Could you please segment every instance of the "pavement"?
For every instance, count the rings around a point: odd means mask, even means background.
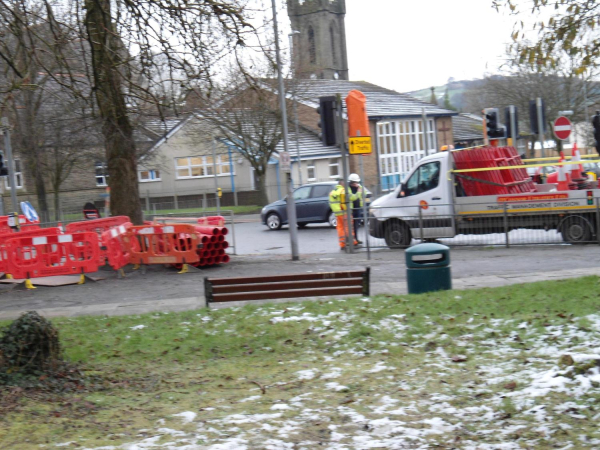
[[[21,286],[2,286],[0,293],[0,320],[15,319],[24,312],[34,310],[47,317],[70,317],[86,315],[133,315],[159,311],[180,311],[198,309],[206,306],[203,286],[205,277],[219,278],[352,270],[371,267],[371,294],[407,294],[406,271],[403,251],[380,250],[372,253],[370,261],[364,253],[349,255],[344,253],[320,254],[303,254],[299,261],[291,261],[289,255],[255,255],[233,256],[231,263],[203,270],[192,270],[187,274],[177,274],[175,269],[151,265],[146,272],[128,270],[125,278],[118,278],[116,273],[106,269],[94,275],[101,279],[78,286],[43,287],[30,291]],[[559,245],[506,248],[457,248],[451,250],[453,286],[456,290],[504,286],[516,284],[590,276],[600,276],[600,245],[577,246]],[[221,305],[211,305],[212,308],[239,306],[245,302],[233,302]]]

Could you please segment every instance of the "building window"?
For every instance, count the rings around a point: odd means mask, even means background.
[[[330,39],[332,55],[333,66],[337,66],[338,62],[337,52],[336,47],[335,38],[336,34],[334,26],[334,24],[332,23],[329,30],[330,32]]]
[[[175,161],[177,179],[201,178],[202,177],[214,176],[214,171],[213,156],[193,156],[191,157],[177,158]],[[216,165],[217,175],[230,175],[230,163],[228,155],[217,155]]]
[[[395,188],[421,158],[436,151],[436,145],[434,119],[428,119],[427,133],[423,133],[423,119],[412,120],[381,122],[377,123],[377,133],[379,145],[382,190],[389,190]]]
[[[307,164],[307,180],[310,181],[316,181],[316,173],[314,161],[308,161]]]
[[[317,60],[316,55],[316,50],[315,39],[314,30],[311,25],[308,29],[308,39],[309,59],[311,64],[316,64]]]
[[[108,172],[107,167],[105,163],[96,163],[95,167],[95,171],[96,185],[99,187],[105,187],[107,186]]]
[[[161,179],[159,170],[151,169],[147,170],[143,169],[145,170],[140,170],[138,173],[139,177],[139,181],[142,182],[160,181]]]
[[[339,170],[339,159],[330,159],[329,162],[329,170],[330,178],[338,178],[340,173]]]
[[[16,185],[17,189],[22,189],[23,187],[23,176],[22,172],[21,163],[19,159],[14,159],[15,175]],[[8,176],[4,178],[4,180],[6,189],[10,189],[9,181],[9,177]]]

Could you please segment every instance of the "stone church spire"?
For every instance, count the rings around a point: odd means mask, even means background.
[[[344,17],[346,11],[345,0],[287,0],[288,15],[291,22],[292,30],[301,33],[294,35],[294,60],[297,77],[302,78],[333,79],[348,80],[348,68]]]

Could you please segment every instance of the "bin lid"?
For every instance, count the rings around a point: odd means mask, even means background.
[[[405,251],[406,263],[407,267],[412,268],[443,267],[450,265],[450,248],[444,245],[435,243],[422,243],[409,248]],[[429,254],[433,257],[428,258]],[[434,255],[440,255],[436,258]]]

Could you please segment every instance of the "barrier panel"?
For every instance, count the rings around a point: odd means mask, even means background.
[[[125,243],[124,238],[132,224],[129,222],[110,229],[102,233],[101,240],[104,254],[106,255],[108,263],[114,270],[118,270],[130,263],[131,258],[131,254],[129,250],[129,245]]]
[[[184,224],[169,224],[170,225],[134,226],[129,228],[123,239],[127,249],[131,253],[130,262],[134,264],[184,264],[199,262],[198,249],[202,249],[201,237],[196,231],[194,225]]]
[[[113,217],[102,218],[70,223],[65,227],[66,233],[87,232],[94,232],[98,234],[99,239],[99,243],[101,246],[102,234],[105,232],[113,228],[130,222],[130,218],[126,216],[115,216]],[[99,254],[99,265],[102,266],[106,264],[107,256],[105,249],[101,248]]]
[[[4,233],[13,232],[12,228],[8,226],[8,216],[0,216],[0,233]],[[39,225],[34,225],[33,226],[34,222],[29,222],[24,215],[19,215],[19,225],[28,225],[28,229],[36,228],[34,229],[40,229]],[[38,223],[40,222],[35,222]]]
[[[25,279],[63,275],[70,275],[97,272],[99,265],[99,243],[97,234],[89,232],[79,233],[25,237],[20,236],[7,240],[5,244],[7,259],[7,270],[14,278]]]
[[[9,240],[18,237],[47,236],[52,235],[54,236],[62,234],[61,228],[50,228],[42,229],[37,227],[34,229],[27,228],[25,231],[5,233],[0,234],[0,272],[8,272],[8,267],[7,263],[8,255],[4,244]]]

